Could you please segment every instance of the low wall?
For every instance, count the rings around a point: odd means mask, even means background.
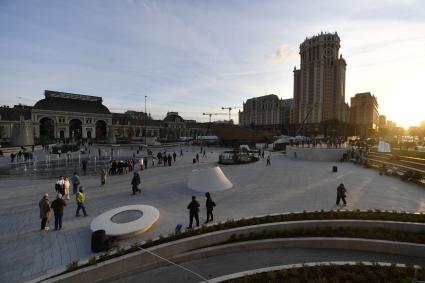
[[[264,240],[257,241],[257,247],[251,242],[244,242],[212,247],[227,242],[232,235],[268,232],[277,230],[282,231],[302,228],[306,229],[331,227],[332,228],[346,227],[369,228],[383,228],[401,231],[425,231],[425,224],[418,223],[387,221],[359,220],[310,220],[308,221],[301,221],[270,223],[236,228],[204,234],[167,243],[149,248],[149,251],[166,258],[173,260],[185,261],[221,253],[225,253],[246,250],[250,248],[302,247],[319,248],[351,249],[387,253],[399,255],[407,255],[425,257],[425,245],[375,240],[340,238],[323,238],[319,237],[309,238],[287,238]],[[35,282],[62,282],[70,283],[93,282],[115,278],[120,274],[129,273],[154,268],[163,264],[161,260],[143,251],[129,254],[88,267],[71,272],[43,281],[43,277],[32,281]]]
[[[312,161],[340,161],[343,155],[347,150],[346,148],[316,148],[299,147],[287,146],[286,149],[286,155],[291,158],[296,159]]]

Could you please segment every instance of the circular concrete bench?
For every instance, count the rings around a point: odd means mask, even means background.
[[[126,237],[130,237],[145,232],[159,219],[160,212],[154,207],[146,205],[129,205],[110,210],[105,212],[93,219],[90,226],[92,231],[105,230],[107,236]]]

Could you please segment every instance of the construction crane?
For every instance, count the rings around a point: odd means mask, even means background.
[[[242,107],[234,106],[229,106],[227,107],[221,107],[222,110],[228,110],[229,112],[229,124],[231,120],[231,113],[232,109],[237,109]]]
[[[212,115],[228,115],[224,113],[203,113],[203,115],[208,115],[209,117],[209,121],[211,124],[211,119]]]

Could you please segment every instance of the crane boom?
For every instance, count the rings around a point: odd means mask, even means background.
[[[221,107],[222,110],[228,110],[229,114],[228,113],[229,117],[229,124],[231,120],[231,112],[233,109],[237,109],[242,107],[236,106],[229,106],[227,107]]]
[[[211,119],[212,115],[228,115],[224,113],[202,113],[202,115],[208,115],[209,117],[209,121],[211,124]]]

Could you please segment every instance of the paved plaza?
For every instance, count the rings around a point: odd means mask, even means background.
[[[159,221],[150,231],[125,243],[151,238],[173,232],[176,224],[181,223],[185,226],[189,223],[187,207],[192,195],[196,195],[201,204],[200,219],[202,223],[206,219],[205,198],[202,194],[187,189],[187,182],[190,174],[193,169],[213,166],[217,162],[219,153],[224,148],[207,148],[207,158],[202,158],[199,164],[192,164],[195,154],[200,151],[200,147],[183,147],[184,157],[179,157],[180,148],[166,150],[178,153],[177,161],[170,167],[157,166],[141,172],[142,186],[142,194],[131,195],[131,175],[108,176],[106,186],[100,187],[100,176],[94,175],[81,176],[82,182],[86,190],[86,205],[89,216],[76,218],[75,214],[76,204],[74,198],[68,201],[64,213],[64,231],[39,232],[40,225],[38,203],[45,191],[49,192],[51,201],[55,198],[54,184],[57,177],[43,175],[35,176],[14,174],[0,177],[0,260],[0,282],[20,282],[37,277],[64,266],[73,260],[86,259],[93,255],[90,249],[91,230],[90,223],[94,217],[107,210],[125,205],[140,204],[152,205],[160,211]],[[340,163],[294,160],[279,153],[272,153],[271,166],[266,167],[265,159],[250,164],[231,166],[221,166],[222,171],[234,185],[232,189],[211,194],[217,205],[214,211],[214,221],[221,221],[232,218],[247,217],[262,214],[308,210],[335,209],[336,187],[343,182],[348,190],[347,209],[377,209],[415,211],[425,212],[425,189],[415,184],[403,182],[397,178],[385,176],[379,176],[377,172],[349,163]],[[338,165],[338,173],[332,173],[332,165]],[[5,159],[1,160],[4,168],[6,163]],[[50,224],[51,229],[53,224],[51,219]]]

